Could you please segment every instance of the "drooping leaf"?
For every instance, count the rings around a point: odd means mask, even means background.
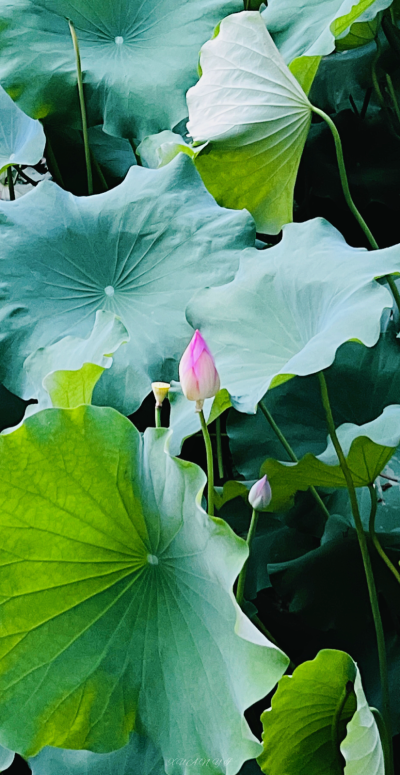
[[[195,403],[186,399],[180,387],[180,383],[172,381],[170,390],[168,396],[171,406],[170,427],[173,432],[169,446],[169,450],[172,455],[179,455],[181,451],[184,440],[201,430],[199,415],[195,410]],[[203,410],[207,423],[210,424],[227,409],[230,408],[231,404],[228,392],[222,388],[213,399],[205,399]]]
[[[246,250],[242,256],[239,270],[233,281],[219,288],[200,291],[188,305],[187,316],[193,327],[200,329],[214,355],[221,380],[221,386],[228,390],[233,406],[241,411],[254,413],[258,402],[269,388],[281,383],[295,375],[305,376],[326,368],[333,362],[337,348],[347,340],[356,339],[371,347],[379,339],[381,314],[384,308],[392,306],[392,300],[387,290],[372,278],[400,270],[400,245],[371,253],[348,246],[338,231],[322,218],[303,223],[289,224],[284,229],[282,241],[266,251]]]
[[[169,130],[165,130],[157,134],[148,136],[141,142],[137,149],[137,154],[139,155],[144,166],[154,169],[158,169],[171,161],[179,153],[184,153],[193,159],[195,155],[195,151],[191,146],[187,144],[181,136]]]
[[[202,74],[200,80],[187,94],[189,113],[188,130],[196,143],[210,142],[196,157],[195,163],[207,187],[221,205],[239,209],[246,207],[255,218],[258,231],[275,234],[293,217],[293,191],[300,159],[311,121],[311,105],[294,76],[290,73],[272,40],[259,13],[242,12],[228,17],[221,22],[217,36],[203,46],[200,57]]]
[[[113,410],[87,406],[72,410],[48,409],[30,418],[13,433],[0,437],[0,519],[2,535],[1,599],[3,610],[3,633],[0,663],[0,742],[31,756],[47,745],[107,752],[126,745],[130,731],[138,728],[160,749],[170,773],[184,774],[187,760],[211,759],[210,773],[234,775],[245,759],[258,755],[259,746],[242,715],[245,709],[270,691],[287,666],[288,659],[259,633],[235,603],[231,588],[247,555],[247,547],[222,520],[211,520],[199,505],[206,477],[197,466],[170,457],[164,448],[169,431],[149,429],[142,437],[128,420]],[[201,763],[192,765],[193,775],[204,772]]]
[[[262,714],[264,753],[257,759],[263,771],[269,775],[320,775],[337,775],[342,769],[341,752],[346,760],[345,775],[360,775],[367,772],[371,775],[384,775],[383,751],[376,722],[367,704],[358,668],[350,656],[344,652],[325,649],[312,661],[306,662],[296,668],[292,676],[285,676],[280,680],[277,691],[272,699],[272,709]],[[338,740],[337,745],[333,739],[332,728],[336,711],[339,715],[337,732]]]
[[[46,140],[44,132],[40,122],[29,117],[17,106],[1,86],[0,88],[0,171],[11,165],[36,165],[43,156]]]
[[[80,48],[89,125],[94,126],[103,123],[108,134],[139,139],[167,128],[171,129],[186,117],[185,92],[195,82],[198,51],[222,17],[241,8],[239,0],[187,0],[166,0],[162,4],[157,0],[81,0],[16,0],[11,4],[6,0],[0,0],[0,81],[25,112],[34,117],[81,127],[76,80],[76,64],[68,22],[70,18],[75,26]]]
[[[343,0],[325,0],[321,3],[316,0],[269,0],[268,6],[262,13],[263,18],[285,62],[289,64],[298,57],[324,56],[332,52],[335,47],[335,38],[343,37],[349,32],[351,25],[358,21],[362,18],[363,22],[372,21],[379,12],[391,5],[391,0]]]
[[[177,377],[177,363],[192,334],[183,314],[186,305],[197,288],[222,282],[236,271],[240,249],[254,242],[254,225],[249,214],[221,210],[205,190],[191,160],[182,155],[162,169],[155,171],[133,166],[124,182],[115,189],[95,197],[77,198],[47,181],[11,207],[0,203],[0,231],[4,239],[0,266],[1,294],[3,305],[2,339],[0,356],[5,385],[15,393],[25,395],[22,365],[26,357],[40,347],[46,347],[64,336],[87,337],[92,329],[97,309],[116,313],[128,331],[131,340],[115,355],[112,379],[106,373],[95,390],[94,401],[121,409],[128,415],[137,408],[148,393],[151,381]],[[39,221],[44,225],[40,231],[37,227]]]

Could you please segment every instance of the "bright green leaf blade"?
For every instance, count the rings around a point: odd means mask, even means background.
[[[262,714],[264,753],[257,759],[263,771],[269,775],[338,775],[342,768],[340,752],[332,740],[332,726],[337,708],[345,700],[338,725],[338,740],[342,741],[341,748],[346,760],[345,775],[360,775],[367,772],[371,775],[384,775],[383,754],[376,723],[366,701],[358,668],[350,656],[344,652],[331,650],[322,650],[313,661],[306,662],[296,668],[292,676],[282,677],[272,701],[272,709]],[[360,758],[360,743],[363,747]],[[349,695],[346,699],[346,686]],[[349,723],[346,730],[346,722],[350,719]]]
[[[162,3],[157,0],[65,0],[16,0],[11,4],[6,0],[0,0],[0,81],[24,111],[35,118],[45,118],[61,124],[81,126],[76,80],[76,66],[68,19],[74,23],[80,47],[89,127],[103,123],[108,134],[139,139],[167,128],[171,129],[186,117],[185,93],[196,81],[198,52],[222,17],[241,8],[240,0],[187,0],[166,0]]]
[[[188,305],[187,316],[193,327],[200,329],[214,355],[223,387],[228,390],[233,406],[241,411],[254,413],[258,402],[270,387],[285,381],[295,374],[305,376],[326,368],[333,362],[337,348],[348,339],[356,339],[371,347],[379,337],[381,312],[393,303],[389,292],[372,278],[400,270],[400,246],[369,252],[348,246],[338,231],[322,218],[303,223],[285,226],[281,243],[264,251],[248,250],[243,253],[238,273],[232,282],[220,287],[199,292]]]
[[[39,402],[30,406],[29,415],[52,406],[59,408],[74,408],[82,404],[90,404],[94,388],[104,371],[112,366],[112,356],[121,345],[129,341],[129,335],[123,324],[113,313],[101,310],[97,312],[94,326],[90,335],[86,340],[75,337],[65,337],[53,345],[39,349],[25,360],[24,367],[26,374],[26,391],[31,391],[30,396]]]
[[[342,51],[351,50],[367,44],[376,38],[380,24],[378,19],[367,22],[354,23],[347,35],[336,40],[336,51]]]
[[[243,12],[228,17],[221,22],[218,35],[203,46],[200,57],[202,75],[199,81],[187,94],[189,113],[188,130],[196,144],[211,141],[196,158],[195,163],[207,187],[221,205],[238,209],[245,207],[251,212],[256,221],[258,231],[275,234],[293,217],[293,191],[301,156],[311,121],[311,105],[295,78],[287,68],[266,29],[260,14]]]
[[[165,760],[182,756],[173,771],[178,775],[185,772],[183,752],[192,758],[219,760],[209,768],[213,775],[234,775],[245,759],[258,755],[259,747],[244,718],[243,711],[270,691],[287,666],[288,659],[259,633],[235,603],[231,588],[247,555],[247,547],[222,520],[211,520],[199,505],[206,477],[197,466],[171,458],[164,450],[168,431],[147,430],[143,438],[129,421],[110,408],[81,407],[75,410],[46,410],[30,418],[13,433],[0,437],[2,562],[0,589],[3,611],[3,633],[0,666],[0,741],[30,756],[46,745],[107,751],[123,746],[136,726],[159,747]],[[203,765],[195,764],[192,775],[202,774]]]
[[[169,445],[169,451],[171,455],[179,455],[184,441],[188,438],[201,430],[199,415],[195,410],[195,403],[186,399],[181,388],[180,383],[172,381],[170,390],[168,396],[169,401],[171,405],[170,428],[173,432]],[[221,389],[214,398],[205,400],[203,410],[208,425],[212,422],[226,410],[230,408],[231,404],[228,392],[224,389]]]
[[[309,56],[323,56],[332,52],[335,47],[335,38],[346,35],[352,25],[362,17],[363,21],[370,21],[375,18],[376,14],[390,5],[392,0],[333,0],[281,0],[269,0],[268,6],[262,13],[263,18],[283,58],[288,64],[298,57]]]
[[[0,85],[0,170],[11,165],[36,165],[43,156],[46,140],[44,132],[40,122],[29,117],[17,106]]]
[[[130,335],[130,341],[115,354],[111,378],[106,372],[94,391],[94,402],[115,407],[129,414],[139,407],[154,380],[169,381],[177,376],[179,360],[192,335],[184,313],[188,301],[199,288],[224,282],[235,274],[241,249],[254,243],[254,222],[248,213],[227,211],[220,208],[206,191],[191,161],[182,154],[161,170],[133,167],[122,184],[110,191],[95,197],[75,197],[47,181],[11,207],[0,203],[0,230],[4,239],[0,270],[2,288],[3,314],[0,358],[5,386],[21,396],[26,394],[22,365],[26,357],[40,347],[46,347],[65,336],[87,337],[92,329],[96,311],[105,310],[118,315]]]
[[[337,428],[337,434],[347,461],[355,487],[363,487],[372,484],[391,458],[400,442],[400,405],[394,405],[385,408],[384,412],[376,420],[361,426],[348,423]],[[310,485],[337,488],[347,485],[331,440],[329,440],[326,450],[318,456],[308,453],[297,463],[282,463],[268,458],[261,468],[261,473],[269,476],[273,496],[268,510],[277,511],[287,508],[288,504],[297,490],[305,490]]]
[[[289,68],[292,73],[307,96],[309,93],[317,73],[322,58],[318,56],[312,57],[301,57],[296,59],[290,64]]]

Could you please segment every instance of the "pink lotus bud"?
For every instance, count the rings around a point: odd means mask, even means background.
[[[220,388],[220,381],[218,373],[216,369],[213,357],[200,332],[196,330],[194,335],[183,355],[180,362],[179,369],[179,373],[182,390],[187,399],[192,401],[196,401],[196,410],[200,411],[203,405],[204,399],[214,397]]]
[[[271,487],[266,475],[265,475],[254,484],[250,490],[248,498],[250,504],[254,510],[261,512],[266,511],[271,501],[272,497]]]

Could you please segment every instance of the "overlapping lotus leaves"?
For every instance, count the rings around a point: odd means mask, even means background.
[[[272,700],[272,710],[262,714],[264,751],[258,760],[262,770],[270,775],[317,775],[335,775],[342,770],[340,750],[346,760],[345,775],[384,775],[383,751],[376,722],[366,700],[358,667],[349,655],[343,652],[325,649],[321,651],[313,661],[306,662],[296,668],[292,676],[284,676],[279,683],[277,691]],[[332,730],[336,711],[344,699],[344,704],[338,720],[337,736],[338,746],[334,742]]]
[[[121,345],[129,341],[129,334],[120,320],[111,312],[101,310],[96,313],[95,325],[88,339],[80,339],[76,337],[65,337],[49,347],[40,348],[26,359],[24,366],[26,381],[25,393],[30,393],[30,398],[35,398],[38,403],[29,405],[27,415],[49,407],[66,408],[74,408],[82,404],[90,404],[94,388],[104,371],[110,368],[113,361],[112,356]]]
[[[239,270],[233,281],[219,288],[200,291],[188,305],[187,316],[192,326],[200,329],[214,355],[221,380],[221,386],[228,390],[233,406],[241,411],[254,413],[258,402],[269,388],[296,375],[305,376],[326,368],[333,362],[337,348],[347,340],[356,339],[368,346],[374,345],[379,338],[381,314],[384,308],[392,306],[392,299],[388,291],[372,278],[400,271],[400,246],[370,252],[348,246],[340,233],[324,219],[316,219],[300,224],[289,224],[284,228],[282,242],[264,251],[248,250],[242,254]]]
[[[175,455],[179,455],[181,451],[184,440],[201,430],[199,415],[195,410],[195,403],[186,399],[181,388],[180,383],[172,381],[168,396],[171,407],[170,421],[169,426],[173,432],[170,440],[169,449],[170,454]],[[205,399],[203,410],[208,425],[212,422],[226,410],[231,406],[229,395],[225,389],[221,389],[214,398]]]
[[[49,118],[59,123],[81,126],[76,83],[76,66],[68,20],[72,20],[79,40],[89,125],[104,124],[105,130],[111,134],[140,139],[149,134],[173,127],[186,117],[185,92],[196,81],[198,52],[222,17],[241,8],[239,0],[187,0],[164,0],[95,0],[25,0],[0,0],[0,81],[23,110],[34,118]]]
[[[33,119],[26,115],[13,101],[0,85],[0,171],[13,164],[28,165],[36,165],[43,156],[46,140],[43,128],[39,121]]]
[[[325,373],[335,425],[351,422],[361,425],[371,421],[381,414],[385,407],[398,402],[400,394],[400,342],[391,326],[380,338],[375,347],[367,348],[356,342],[345,343],[338,350],[333,364]],[[326,415],[322,404],[319,380],[315,374],[308,377],[296,377],[270,390],[261,401],[269,411],[299,458],[309,452],[317,455],[323,452],[326,446],[327,430]],[[237,471],[246,479],[258,478],[262,462],[268,457],[289,460],[283,447],[259,407],[255,415],[247,415],[233,411],[229,413],[227,424],[230,448]]]
[[[46,747],[35,757],[28,760],[33,775],[167,775],[161,755],[148,739],[133,733],[128,744],[119,750],[106,754],[100,754],[89,751],[81,751]]]
[[[262,13],[263,18],[282,56],[287,64],[300,57],[324,56],[332,52],[335,47],[335,38],[344,37],[349,31],[352,24],[359,21],[365,22],[372,21],[380,11],[391,5],[392,0],[343,0],[325,0],[321,3],[317,0],[269,0],[268,6]]]
[[[177,363],[192,334],[184,314],[186,304],[198,288],[223,282],[235,274],[241,249],[254,243],[254,225],[249,213],[227,211],[220,208],[206,191],[191,161],[182,154],[160,171],[134,167],[120,186],[104,194],[87,198],[77,198],[48,181],[14,204],[0,204],[0,231],[3,241],[0,267],[3,339],[0,345],[0,356],[4,384],[16,394],[27,395],[22,365],[26,357],[40,347],[46,347],[64,336],[87,337],[92,329],[97,311],[104,310],[117,314],[130,335],[130,341],[115,354],[112,378],[106,372],[95,389],[94,401],[115,407],[128,414],[135,410],[150,390],[151,381],[177,377]],[[38,231],[38,221],[44,225]]]
[[[290,73],[272,40],[259,13],[242,12],[228,17],[221,22],[218,35],[204,45],[201,51],[200,62],[202,73],[200,80],[187,94],[189,113],[188,130],[196,144],[211,141],[196,157],[195,162],[207,187],[221,205],[236,208],[246,207],[255,218],[258,231],[275,234],[293,217],[293,191],[301,156],[311,121],[311,105],[294,76]]]
[[[344,424],[336,430],[349,467],[355,487],[363,487],[372,484],[391,458],[400,442],[400,405],[393,405],[386,408],[380,416],[373,421],[361,426],[349,423]],[[284,463],[271,459],[266,460],[261,467],[261,474],[267,474],[270,481],[273,495],[269,510],[278,511],[289,507],[293,496],[297,490],[306,490],[310,485],[337,488],[346,487],[346,482],[331,440],[329,440],[325,451],[318,456],[308,453],[297,463]]]
[[[15,432],[0,437],[1,460],[0,517],[2,536],[0,589],[3,633],[0,660],[0,743],[31,756],[47,745],[107,752],[125,745],[132,729],[140,729],[161,751],[169,775],[185,774],[187,759],[193,760],[192,775],[203,773],[202,759],[210,759],[210,773],[234,775],[245,760],[258,754],[260,747],[243,718],[243,710],[270,691],[287,666],[288,658],[266,640],[237,607],[231,589],[248,552],[245,544],[221,520],[211,520],[199,505],[206,477],[198,466],[169,457],[164,448],[169,431],[149,429],[142,437],[129,421],[113,410],[86,406],[71,410],[48,409],[30,418]]]
[[[194,158],[195,152],[191,146],[186,143],[182,136],[175,133],[169,130],[165,130],[157,134],[146,137],[136,149],[137,154],[139,155],[144,166],[154,169],[158,169],[171,161],[178,153],[186,153],[189,157]]]

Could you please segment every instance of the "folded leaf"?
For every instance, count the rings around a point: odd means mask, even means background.
[[[1,114],[0,135],[0,171],[11,165],[36,165],[43,156],[46,140],[44,131],[39,121],[32,119],[21,111],[0,85],[0,110]]]

